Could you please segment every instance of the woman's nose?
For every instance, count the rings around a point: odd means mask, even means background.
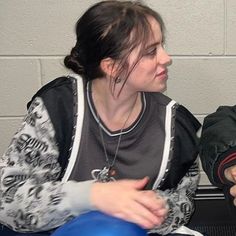
[[[162,47],[161,57],[159,59],[159,63],[163,65],[168,66],[172,64],[172,60],[171,58],[164,48]]]

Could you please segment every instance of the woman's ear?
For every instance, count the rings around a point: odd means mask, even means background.
[[[115,77],[117,72],[117,68],[116,64],[114,60],[110,58],[106,58],[104,59],[100,62],[100,66],[101,70],[106,74],[104,75],[110,76],[108,77],[113,78]]]

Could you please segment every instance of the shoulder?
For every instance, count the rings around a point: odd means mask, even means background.
[[[205,117],[203,125],[203,130],[204,132],[209,129],[212,129],[212,131],[219,129],[221,129],[223,125],[228,124],[228,125],[230,124],[233,126],[231,127],[236,127],[235,125],[236,123],[236,105],[234,106],[221,106],[214,112]]]
[[[83,90],[78,97],[77,90],[77,84],[84,86],[83,85],[82,78],[79,77],[77,78],[70,76],[64,76],[55,79],[42,87],[32,98],[27,105],[28,111],[33,105],[35,100],[40,99],[50,117],[51,121],[56,129],[60,129],[66,127],[70,126],[70,130],[72,130],[73,123],[77,113],[77,105],[79,98],[83,97]],[[76,82],[81,79],[80,84]]]
[[[230,147],[228,146],[235,146],[236,144],[236,139],[235,135],[236,129],[236,106],[221,106],[213,113],[212,113],[205,117],[203,124],[201,139],[201,148],[203,149],[207,148],[209,151],[209,149],[212,145],[212,151],[215,150],[213,146],[217,145],[219,146],[218,150],[225,151]]]
[[[161,93],[145,93],[147,97],[149,97],[152,103],[156,106],[163,107],[167,112],[167,109],[171,109],[171,113],[175,118],[177,125],[185,126],[189,127],[188,126],[192,128],[195,132],[198,131],[201,126],[201,125],[199,122],[191,112],[184,106],[180,104],[174,100],[167,96]]]
[[[54,102],[57,97],[60,96],[62,96],[64,94],[68,94],[68,92],[70,93],[73,89],[73,83],[75,83],[75,79],[72,77],[66,76],[62,76],[64,77],[59,77],[46,84],[39,89],[33,96],[31,100],[27,105],[27,107],[28,109],[32,102],[36,97],[40,97],[44,100],[47,100],[52,99]]]
[[[73,101],[77,94],[77,86],[84,86],[85,83],[81,77],[77,75],[67,75],[69,76],[65,76],[59,77],[46,84],[39,89],[33,96],[31,100],[31,101],[28,102],[27,107],[28,109],[35,97],[41,97],[46,106],[51,104],[56,105],[56,103],[60,103],[61,105],[66,104],[73,104]],[[81,90],[79,91],[83,91],[83,89]],[[80,96],[82,95],[84,94],[80,94]]]
[[[200,123],[195,117],[187,108],[182,105],[178,104],[176,110],[176,123],[184,127],[193,131],[193,132],[197,132],[200,129],[201,125]]]

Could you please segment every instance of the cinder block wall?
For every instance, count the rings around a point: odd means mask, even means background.
[[[157,10],[163,17],[166,24],[167,50],[172,57],[173,63],[169,70],[169,78],[167,95],[186,106],[201,122],[206,115],[214,111],[220,105],[231,105],[236,104],[236,0],[143,0],[150,6]],[[4,152],[22,120],[26,110],[26,104],[34,93],[44,84],[58,76],[70,73],[63,66],[63,58],[68,53],[75,42],[74,25],[79,16],[88,6],[99,1],[93,0],[4,0],[0,0],[0,133],[0,156]],[[203,184],[209,182],[203,173],[201,181]]]

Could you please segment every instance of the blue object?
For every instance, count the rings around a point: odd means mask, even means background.
[[[147,236],[147,231],[136,224],[113,217],[105,214],[99,211],[91,211],[81,215],[70,221],[64,225],[58,228],[51,236]]]

